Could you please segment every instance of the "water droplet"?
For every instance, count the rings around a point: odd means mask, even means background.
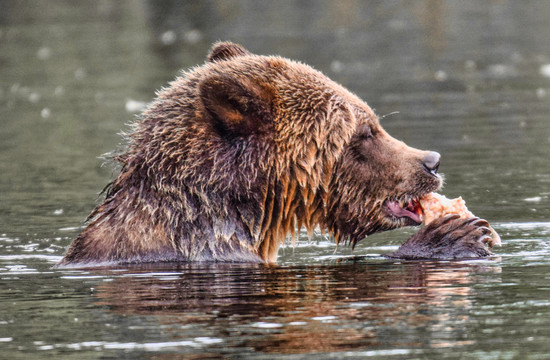
[[[48,108],[43,108],[40,113],[41,117],[45,119],[50,117],[51,115],[51,110]]]
[[[513,52],[511,56],[511,60],[516,63],[523,61],[523,55],[517,52]]]
[[[203,36],[201,32],[199,30],[195,29],[188,31],[184,34],[184,38],[185,42],[192,44],[195,44],[202,40]]]
[[[467,60],[464,65],[465,69],[471,71],[475,70],[477,67],[477,65],[475,61],[471,60]]]
[[[545,64],[541,66],[539,70],[540,74],[545,77],[550,77],[550,64]]]
[[[57,86],[54,91],[54,95],[60,97],[58,96],[63,96],[65,94],[65,90],[63,86]]]
[[[338,60],[335,60],[331,62],[330,66],[331,70],[335,73],[339,73],[343,71],[345,67],[343,63],[342,62]]]
[[[51,56],[52,52],[50,48],[48,47],[41,47],[37,52],[37,57],[41,60],[48,60]]]
[[[15,83],[10,87],[10,91],[12,94],[16,94],[18,91],[20,87],[20,84],[19,83]]]
[[[132,113],[139,112],[144,110],[146,106],[146,103],[144,102],[131,99],[128,99],[125,105],[126,111]]]
[[[503,64],[493,64],[488,67],[488,72],[492,75],[496,77],[504,77],[513,75],[515,71],[515,69],[511,66]]]
[[[163,33],[160,38],[161,42],[165,45],[171,45],[175,43],[176,39],[176,35],[174,31],[170,30]]]
[[[36,103],[41,99],[41,95],[39,93],[33,92],[31,93],[30,93],[28,98],[31,103]]]
[[[74,74],[76,79],[79,80],[83,80],[86,76],[86,70],[84,68],[80,68],[76,70]]]
[[[441,82],[447,80],[448,78],[448,76],[446,72],[442,70],[439,70],[435,72],[434,76],[436,80]]]

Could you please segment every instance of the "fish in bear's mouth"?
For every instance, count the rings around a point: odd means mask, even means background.
[[[385,204],[385,208],[388,214],[393,217],[400,219],[402,218],[411,220],[416,226],[422,223],[423,211],[420,202],[418,198],[413,198],[405,201],[387,200]]]

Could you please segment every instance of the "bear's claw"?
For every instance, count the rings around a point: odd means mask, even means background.
[[[488,221],[475,217],[463,219],[458,215],[452,214],[436,219],[421,229],[394,252],[385,256],[390,258],[409,259],[457,259],[480,258],[486,257],[492,255],[490,248],[493,244],[494,240],[491,235],[494,232],[488,226]]]

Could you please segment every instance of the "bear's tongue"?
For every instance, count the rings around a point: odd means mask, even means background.
[[[404,207],[400,206],[397,201],[388,201],[387,206],[389,210],[394,216],[399,217],[407,217],[419,224],[423,222],[421,217],[423,213],[420,204],[417,200],[410,200]]]

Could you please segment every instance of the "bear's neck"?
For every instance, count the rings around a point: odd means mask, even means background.
[[[322,188],[314,189],[308,186],[307,181],[300,184],[294,171],[290,171],[287,176],[282,176],[280,180],[268,186],[266,192],[263,207],[263,213],[262,230],[259,237],[258,248],[258,255],[266,262],[276,262],[279,248],[290,233],[293,246],[301,229],[304,226],[311,238],[315,226],[322,226],[322,220],[325,214],[325,203],[326,193]]]

